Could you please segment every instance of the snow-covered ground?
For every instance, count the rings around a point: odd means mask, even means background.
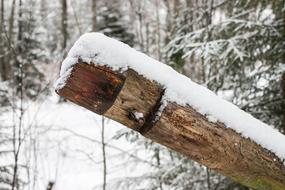
[[[31,166],[29,175],[22,170],[22,175],[26,181],[30,174],[30,180],[36,182],[28,184],[31,186],[35,185],[36,189],[41,190],[45,190],[49,181],[54,181],[56,185],[55,190],[67,189],[70,190],[76,190],[80,189],[89,190],[99,188],[103,180],[103,168],[101,144],[101,117],[85,109],[68,102],[58,103],[58,96],[54,94],[45,99],[37,102],[25,104],[26,110],[24,116],[24,120],[23,124],[25,133],[25,141],[20,156],[20,163],[27,164]],[[116,139],[113,138],[119,130],[126,129],[118,123],[105,119],[105,134],[107,161],[107,182],[111,185],[118,180],[131,175],[133,176],[138,175],[146,170],[145,165],[141,163],[139,167],[135,167],[135,162],[140,162],[137,157],[145,159],[147,154],[142,150],[137,151],[135,145],[128,142],[124,138]],[[0,116],[0,122],[4,125],[13,125],[13,115],[10,111]],[[5,158],[8,163],[10,158]]]

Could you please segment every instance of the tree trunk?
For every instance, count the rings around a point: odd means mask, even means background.
[[[97,0],[92,0],[92,30],[94,33],[97,29]]]
[[[11,11],[9,21],[9,25],[8,34],[9,40],[8,38],[9,42],[9,45],[11,45],[13,37],[13,32],[14,22],[15,10],[16,4],[16,0],[13,0],[12,3]]]
[[[6,79],[6,75],[5,68],[4,63],[5,65],[4,56],[5,52],[4,47],[5,47],[4,40],[4,30],[5,32],[4,25],[4,0],[1,0],[0,7],[1,5],[0,18],[0,76],[2,81],[5,81]]]
[[[168,44],[169,43],[171,39],[170,39],[171,37],[173,25],[174,19],[171,12],[171,9],[169,0],[164,0],[164,3],[166,7],[166,15],[165,19],[166,17],[165,23],[166,21],[166,31],[165,44]]]
[[[105,119],[103,115],[102,118],[102,123],[101,127],[102,125],[101,137],[102,149],[103,165],[103,182],[102,189],[105,190],[106,190],[107,180],[106,181],[107,173],[106,157],[106,152],[105,147],[106,149],[105,142]]]
[[[68,24],[67,11],[67,0],[61,0],[62,6],[62,12],[61,25],[61,29],[63,37],[62,44],[62,48],[64,51],[67,45],[68,32],[67,31]]]
[[[180,14],[180,2],[181,4],[180,0],[174,0],[174,17],[177,18]]]
[[[47,16],[47,4],[46,0],[41,0],[40,9],[41,13],[40,11],[41,19],[41,21],[43,22],[47,22],[45,20]]]
[[[4,63],[2,67],[3,67],[3,80],[8,80],[12,77],[10,76],[12,68],[10,61],[11,53],[13,52],[12,47],[13,47],[13,43],[14,31],[13,32],[14,26],[15,14],[16,0],[13,0],[12,3],[11,10],[10,14],[9,21],[7,40],[7,44],[4,44],[9,48],[8,51],[7,55],[5,55],[4,60],[4,61],[8,61]]]
[[[285,106],[285,73],[283,73],[282,77],[281,81],[282,79],[281,84],[283,99],[283,104],[281,104]],[[283,109],[284,113],[283,114],[283,119],[282,124],[283,134],[285,134],[285,109]]]
[[[157,0],[155,0],[155,4],[156,16],[156,28],[157,38],[156,42],[157,50],[157,57],[160,62],[162,58],[161,51],[161,39],[160,24],[159,8],[160,7],[159,5],[159,1]]]
[[[23,48],[22,49],[23,45],[23,11],[22,0],[19,0],[18,3],[19,3],[18,6],[19,10],[18,11],[18,26],[17,43],[17,53],[20,55],[18,56],[22,56]],[[17,87],[17,92],[20,92],[20,90],[22,87],[23,83],[22,79],[23,69],[23,59],[19,59],[22,61],[20,62],[15,56],[15,63],[14,68],[16,72],[15,80],[15,84]]]
[[[53,188],[55,184],[54,182],[50,181],[47,186],[46,190],[53,190],[55,188]]]
[[[119,122],[143,135],[143,136],[185,155],[192,159],[237,181],[247,186],[258,189],[267,190],[285,190],[285,167],[280,159],[276,156],[252,141],[243,137],[238,133],[219,122],[215,123],[209,122],[205,116],[199,113],[189,106],[182,106],[172,102],[168,102],[161,114],[160,112],[161,98],[164,92],[163,88],[158,84],[145,78],[134,71],[130,69],[123,74],[112,71],[106,67],[91,65],[83,63],[79,63],[74,66],[71,74],[63,88],[57,91],[58,94],[85,108]],[[141,113],[144,117],[136,117],[137,113]]]

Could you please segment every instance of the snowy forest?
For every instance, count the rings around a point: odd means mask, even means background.
[[[110,190],[234,190],[247,190],[251,189],[200,164],[178,153],[148,139],[116,122],[77,106],[56,94],[54,83],[59,76],[61,65],[75,41],[83,34],[89,32],[99,32],[125,43],[157,60],[170,66],[178,72],[188,77],[193,81],[211,90],[224,99],[236,105],[241,109],[285,135],[285,0],[279,0],[80,0],[0,0],[0,183],[0,190],[93,190],[97,189]],[[165,74],[157,71],[158,76]]]

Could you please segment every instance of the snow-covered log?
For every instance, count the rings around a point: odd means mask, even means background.
[[[207,89],[194,83],[173,70],[169,67],[152,59],[147,56],[136,51],[122,43],[99,34],[91,33],[83,36],[76,42],[62,66],[61,76],[56,85],[56,90],[58,94],[77,104],[97,113],[119,122],[156,142],[166,146],[208,167],[245,185],[256,189],[277,190],[285,190],[285,136],[229,103],[221,99]]]

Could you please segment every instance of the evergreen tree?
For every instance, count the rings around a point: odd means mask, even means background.
[[[206,10],[212,10],[219,6],[220,14],[224,15],[224,18],[218,22],[203,25],[207,19],[207,15],[201,15],[199,28],[189,32],[184,33],[185,23],[180,24],[178,28],[173,34],[173,39],[168,46],[168,57],[174,61],[173,64],[184,68],[190,65],[201,68],[198,77],[193,79],[199,82],[203,83],[213,90],[220,93],[228,92],[232,94],[228,98],[244,110],[249,112],[263,121],[280,129],[281,125],[281,116],[284,111],[280,87],[281,76],[283,71],[281,66],[284,61],[284,25],[280,16],[284,10],[275,8],[277,3],[282,8],[282,0],[272,2],[270,1],[256,1],[241,0],[233,2],[225,3],[221,8],[218,1],[214,1],[212,8],[208,5]],[[171,58],[182,55],[183,63]],[[187,64],[184,63],[188,60]]]
[[[113,4],[107,3],[101,7],[100,11],[98,13],[98,31],[103,33],[108,36],[114,38],[123,42],[131,46],[135,45],[134,44],[134,35],[128,31],[128,28],[126,28],[126,24],[124,20],[123,21],[123,16],[120,11],[119,7],[118,2],[111,3]]]
[[[35,1],[33,0],[25,1],[25,2],[22,6],[19,11],[21,11],[21,16],[19,17],[18,28],[19,28],[18,32],[17,47],[16,51],[18,54],[15,61],[14,73],[16,74],[15,86],[19,85],[20,81],[18,80],[22,80],[22,84],[25,91],[25,96],[32,98],[37,96],[42,89],[42,84],[44,77],[42,73],[39,70],[36,65],[43,58],[43,54],[41,46],[41,42],[39,40],[38,36],[41,33],[35,29],[38,23],[33,12],[31,7],[35,7]]]

